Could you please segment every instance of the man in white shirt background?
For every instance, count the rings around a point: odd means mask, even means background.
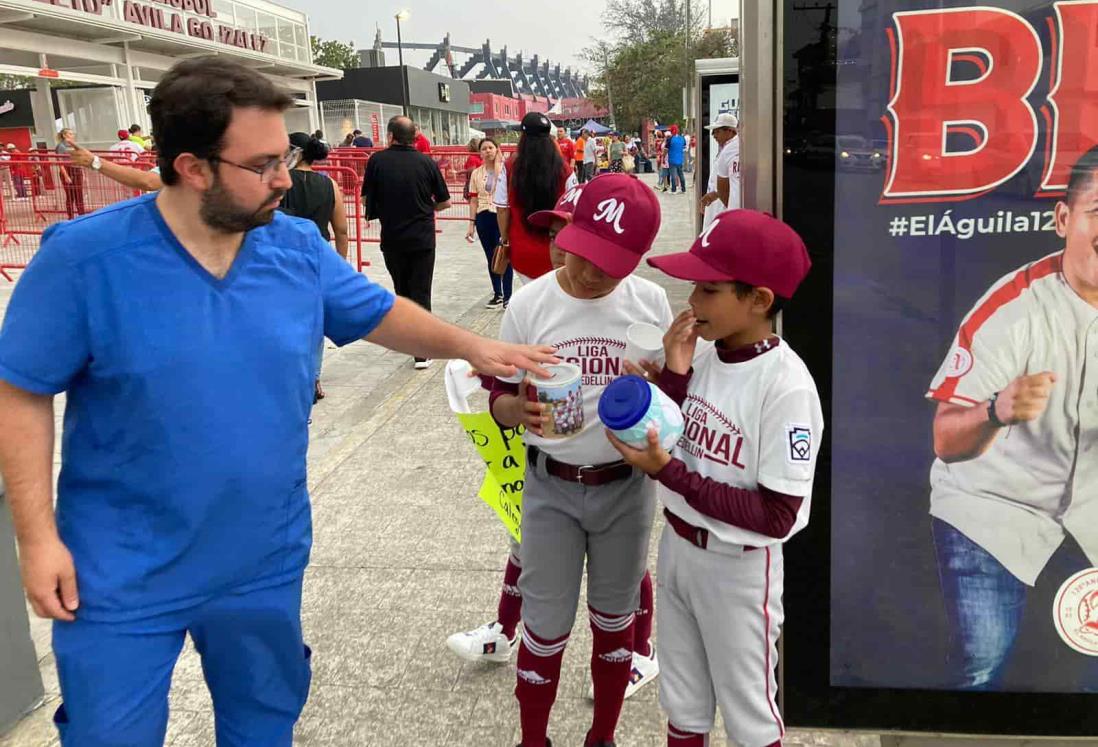
[[[707,191],[699,200],[699,210],[703,215],[703,230],[709,226],[717,215],[725,210],[741,207],[740,198],[738,121],[735,115],[728,113],[722,113],[705,129],[709,130],[717,144],[719,150],[709,176]]]
[[[597,173],[597,155],[598,147],[597,140],[594,133],[589,133],[584,146],[583,161],[585,172],[585,181],[592,179]]]
[[[122,154],[131,161],[136,161],[139,156],[146,152],[145,148],[134,140],[130,139],[130,131],[121,128],[117,133],[119,141],[110,146],[109,151]]]

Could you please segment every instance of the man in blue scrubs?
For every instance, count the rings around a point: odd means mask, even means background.
[[[420,357],[464,357],[486,374],[505,375],[554,360],[547,348],[505,345],[454,327],[370,282],[330,250],[312,223],[275,213],[298,153],[290,151],[282,113],[293,101],[259,74],[221,57],[185,60],[163,77],[149,104],[164,189],[51,228],[12,296],[0,334],[0,460],[16,526],[24,584],[35,613],[55,620],[53,643],[64,702],[55,716],[64,746],[160,746],[167,730],[169,678],[187,632],[195,642],[214,704],[218,746],[287,746],[309,690],[310,668],[300,624],[301,585],[312,539],[306,481],[307,428],[318,344],[322,334],[341,346],[361,338]],[[52,495],[53,396],[67,393],[56,512]]]

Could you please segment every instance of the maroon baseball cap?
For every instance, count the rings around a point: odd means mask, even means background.
[[[611,277],[623,279],[635,270],[643,255],[651,249],[659,229],[661,218],[659,203],[653,190],[634,175],[613,173],[599,176],[583,185],[575,205],[571,223],[557,235],[556,244],[560,249],[589,261]]]
[[[572,217],[577,202],[583,190],[583,185],[577,185],[562,194],[553,210],[544,210],[533,213],[527,218],[530,224],[543,228],[548,228],[556,220],[570,221]]]
[[[752,286],[769,288],[779,297],[790,299],[808,272],[811,264],[804,242],[790,226],[768,214],[752,210],[734,209],[719,214],[695,241],[688,252],[667,255],[647,259],[650,265],[673,277],[694,282],[723,282],[738,281]]]

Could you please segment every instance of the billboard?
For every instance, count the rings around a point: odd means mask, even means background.
[[[829,24],[837,55],[831,99],[835,129],[786,141],[787,159],[806,171],[828,172],[833,180],[833,282],[831,354],[830,652],[827,676],[832,687],[1040,693],[1098,693],[1098,573],[1088,571],[1098,563],[1098,179],[1091,179],[1098,166],[1098,105],[1098,2],[998,0],[984,3],[841,0]]]

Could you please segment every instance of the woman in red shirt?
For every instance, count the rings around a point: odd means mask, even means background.
[[[507,164],[506,194],[497,193],[496,204],[502,245],[509,246],[511,262],[515,272],[527,279],[537,278],[551,270],[548,231],[528,223],[527,216],[542,210],[552,210],[572,175],[571,165],[566,163],[551,136],[552,124],[544,113],[530,112],[522,119],[522,133],[516,154]]]
[[[479,137],[473,137],[469,142],[467,147],[470,154],[464,162],[462,173],[464,184],[463,196],[466,201],[470,201],[470,178],[473,171],[484,163],[479,153],[481,141]]]
[[[468,143],[467,148],[470,154],[464,163],[463,170],[467,180],[469,174],[483,163],[482,159],[479,153],[480,144],[481,142],[480,138],[474,137]]]

